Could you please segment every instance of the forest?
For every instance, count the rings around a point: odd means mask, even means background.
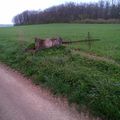
[[[13,18],[13,21],[14,25],[24,25],[39,24],[56,23],[120,23],[120,2],[113,3],[115,2],[111,1],[113,2],[105,1],[101,0],[101,1],[93,3],[73,3],[73,2],[62,4],[57,6],[53,6],[44,10],[40,10],[36,11],[32,10],[26,10],[23,12],[17,15]]]

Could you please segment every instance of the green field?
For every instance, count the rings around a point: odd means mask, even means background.
[[[120,51],[120,24],[105,24],[107,25],[101,24],[63,24],[51,24],[47,25],[38,25],[26,26],[10,28],[7,29],[5,28],[0,29],[0,35],[2,35],[5,39],[9,36],[11,36],[13,37],[9,39],[18,40],[21,34],[23,38],[22,39],[26,41],[33,41],[36,36],[44,38],[49,37],[54,37],[59,36],[66,40],[76,40],[85,39],[86,35],[87,37],[87,32],[90,32],[92,37],[94,38],[98,38],[102,41],[97,42],[92,45],[92,47],[91,51],[96,53],[99,55],[103,55],[108,57],[113,58],[119,62],[120,58],[119,49]],[[78,45],[77,46],[77,47],[85,50],[89,50],[88,49],[86,44]],[[76,46],[76,45],[74,46],[75,48]],[[13,38],[14,35],[14,39]]]
[[[0,28],[0,61],[5,63],[11,66],[11,67],[20,71],[33,79],[33,82],[38,85],[42,85],[49,88],[53,93],[57,95],[61,95],[67,97],[70,103],[77,103],[80,108],[86,108],[93,114],[101,117],[106,120],[120,120],[120,67],[115,65],[108,62],[98,61],[86,58],[78,54],[74,54],[73,49],[75,48],[79,48],[83,51],[87,52],[91,52],[97,55],[106,57],[115,60],[119,65],[120,57],[120,52],[119,54],[120,46],[120,24],[61,24],[49,24],[45,25],[36,25],[24,26],[5,28]],[[42,52],[32,53],[28,52],[28,53],[24,51],[27,45],[33,42],[35,37],[40,37],[42,38],[59,36],[66,40],[77,40],[84,39],[88,33],[86,32],[90,32],[93,38],[98,38],[102,41],[94,42],[92,46],[91,50],[89,50],[87,44],[79,44],[69,45],[66,47],[63,46],[59,48],[53,48],[41,51]]]

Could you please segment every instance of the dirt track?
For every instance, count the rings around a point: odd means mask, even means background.
[[[0,64],[0,120],[93,120],[93,119],[87,116],[82,113],[77,113],[75,109],[71,109],[67,104],[67,102],[61,102],[61,100],[57,98],[53,98],[47,90],[46,91],[33,85],[32,84],[31,82],[18,73],[13,71],[7,67],[3,65]]]
[[[89,59],[95,60],[98,61],[102,61],[107,63],[116,65],[116,66],[120,67],[120,64],[118,63],[113,59],[102,56],[99,56],[95,54],[86,52],[79,50],[73,50],[74,55],[75,54],[78,54]]]

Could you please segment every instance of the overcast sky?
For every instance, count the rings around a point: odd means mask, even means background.
[[[0,24],[11,24],[12,22],[12,18],[19,13],[23,12],[25,10],[36,10],[40,9],[42,10],[46,8],[50,7],[54,5],[58,5],[62,3],[70,2],[74,2],[78,3],[83,2],[95,2],[99,0],[1,0],[0,5]]]

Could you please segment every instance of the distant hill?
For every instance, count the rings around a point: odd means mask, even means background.
[[[14,25],[10,24],[0,24],[0,27],[12,27]]]

